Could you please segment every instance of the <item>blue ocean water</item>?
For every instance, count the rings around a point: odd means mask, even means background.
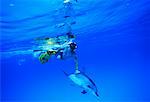
[[[94,80],[98,88],[101,102],[150,102],[150,27],[150,0],[78,0],[78,2],[73,4],[73,14],[76,24],[72,25],[72,30],[76,36],[76,40],[78,47],[77,52],[79,63],[79,68],[85,72],[88,76]],[[69,73],[74,72],[74,67],[72,59],[60,60],[53,58],[46,64],[41,64],[36,56],[34,56],[33,50],[37,47],[34,43],[34,39],[40,37],[52,37],[57,35],[64,34],[65,30],[61,28],[57,28],[56,25],[63,21],[63,0],[15,0],[1,0],[1,12],[0,10],[1,18],[0,22],[1,28],[0,44],[1,84],[1,102],[74,102],[97,102],[96,98],[89,93],[83,95],[80,88],[71,85],[67,78],[60,69],[62,69]]]

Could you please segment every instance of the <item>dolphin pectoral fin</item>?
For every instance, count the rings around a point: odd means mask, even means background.
[[[95,97],[96,95],[97,100],[101,100],[100,99],[99,94],[96,92],[94,92]],[[100,101],[98,101],[98,102],[99,102]]]
[[[85,94],[88,92],[84,90],[80,93]]]

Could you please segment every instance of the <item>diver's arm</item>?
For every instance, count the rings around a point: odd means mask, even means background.
[[[81,73],[80,72],[78,66],[78,61],[76,53],[74,56],[75,66],[75,74]]]

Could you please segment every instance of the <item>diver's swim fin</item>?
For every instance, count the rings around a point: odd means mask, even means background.
[[[84,90],[80,93],[85,94],[88,92]]]

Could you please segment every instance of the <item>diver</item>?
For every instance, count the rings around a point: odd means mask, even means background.
[[[49,62],[48,61],[52,55],[56,56],[59,59],[65,59],[69,57],[71,57],[75,55],[75,50],[77,47],[76,43],[73,40],[75,39],[75,35],[74,35],[70,33],[65,34],[67,35],[57,36],[53,38],[49,38],[37,39],[39,42],[41,42],[45,43],[43,45],[40,43],[40,48],[39,49],[41,50],[34,50],[34,52],[39,52],[39,51],[41,52],[39,56],[39,59],[42,64],[47,63],[45,62]]]
[[[40,55],[39,56],[39,61],[43,64],[47,62],[48,62],[48,61],[52,55],[56,56],[56,58],[62,60],[66,59],[70,57],[74,57],[76,60],[77,58],[75,53],[76,45],[73,41],[72,43],[70,43],[67,45],[63,45],[64,48],[61,47],[54,50],[50,50],[43,52],[42,51]]]
[[[61,35],[54,37],[50,38],[46,37],[48,38],[42,38],[42,39],[40,38],[36,39],[37,43],[39,43],[39,50],[34,50],[34,52],[42,52],[39,55],[39,60],[42,64],[47,63],[52,56],[56,56],[57,59],[63,60],[69,58],[73,57],[75,64],[75,72],[78,73],[79,73],[78,68],[78,61],[76,53],[77,46],[75,42],[74,43],[75,36],[72,32],[72,28],[71,25],[76,23],[73,21],[72,21],[74,13],[73,11],[72,2],[71,0],[64,0],[64,25],[61,25],[66,27],[66,33],[65,35]],[[77,0],[73,0],[76,1],[77,3]]]

